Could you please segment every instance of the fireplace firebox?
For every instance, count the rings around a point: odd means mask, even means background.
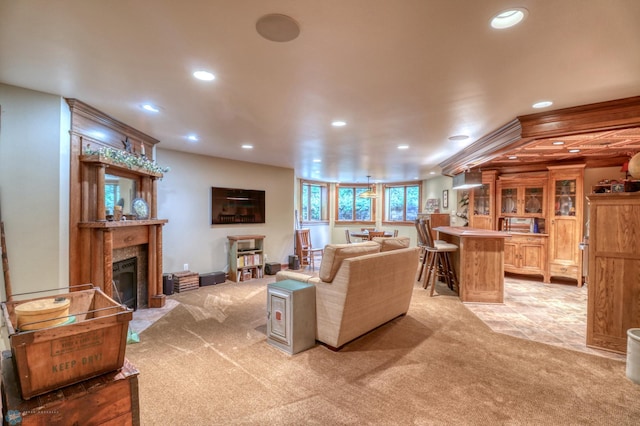
[[[138,291],[137,286],[137,259],[136,257],[114,262],[113,263],[113,291],[114,299],[120,303],[125,305],[133,310],[137,310],[137,295]]]

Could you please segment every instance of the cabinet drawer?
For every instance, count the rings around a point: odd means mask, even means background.
[[[529,244],[527,245],[536,244],[542,244],[546,243],[546,235],[536,234],[525,235],[519,234],[511,234],[511,238],[506,241],[517,244]]]
[[[551,276],[572,278],[575,279],[579,277],[578,272],[578,266],[564,265],[554,264],[550,264],[549,270]]]

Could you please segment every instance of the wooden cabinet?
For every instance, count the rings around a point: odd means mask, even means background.
[[[469,226],[473,228],[491,230],[495,229],[496,218],[495,207],[495,186],[497,171],[491,170],[482,172],[482,186],[471,189],[469,195]]]
[[[504,258],[504,268],[506,272],[531,275],[539,275],[543,276],[544,283],[549,281],[546,264],[547,254],[547,236],[538,234],[512,234],[510,239],[505,239]]]
[[[497,183],[497,199],[498,215],[502,217],[521,217],[544,218],[546,214],[546,199],[547,177],[547,173],[521,173],[523,174],[507,175],[500,176]]]
[[[264,255],[263,251],[264,235],[234,235],[227,237],[229,241],[229,280],[236,282],[245,281],[257,278],[262,278],[264,274]]]
[[[530,172],[528,173],[509,174],[501,175],[498,179],[496,185],[498,220],[497,229],[510,231],[512,238],[505,240],[505,271],[513,273],[531,275],[542,275],[544,282],[549,282],[547,262],[548,256],[548,238],[545,227],[547,196],[548,172]]]
[[[589,274],[587,318],[587,346],[622,353],[626,353],[627,337],[627,329],[640,327],[640,239],[640,193],[609,193],[588,195],[589,207]]]
[[[546,283],[553,277],[575,279],[580,287],[582,283],[582,260],[579,247],[583,233],[583,189],[584,165],[567,165],[565,166],[547,166],[548,171],[542,171],[502,174],[495,181],[495,221],[489,229],[505,230],[512,233],[513,239],[505,241],[505,271],[522,274],[542,275]],[[472,193],[470,201],[472,208],[470,226],[474,228],[483,228],[483,217],[490,217],[485,214],[488,209],[482,208],[484,201],[484,189],[481,187]],[[486,184],[490,184],[489,175]],[[489,219],[484,219],[485,226]]]
[[[549,181],[548,188],[550,194],[548,208],[549,213],[547,230],[549,234],[549,276],[555,277],[575,279],[580,287],[582,283],[582,272],[579,246],[583,235],[583,187],[584,165],[571,165],[569,166],[549,166]]]

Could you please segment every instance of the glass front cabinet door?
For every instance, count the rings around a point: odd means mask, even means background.
[[[584,165],[579,166],[573,165],[571,166],[549,166],[549,188],[551,195],[549,202],[550,221],[549,234],[549,272],[551,277],[557,277],[575,279],[578,285],[582,284],[581,258],[578,244],[582,241],[583,200],[584,198],[583,187]]]
[[[470,192],[470,203],[471,209],[469,217],[470,222],[469,226],[473,228],[494,230],[495,222],[495,200],[494,193],[495,189],[496,171],[491,170],[482,172],[482,185],[471,189]]]
[[[545,195],[546,181],[538,179],[523,179],[516,182],[508,180],[499,183],[499,216],[506,217],[532,217],[543,218],[545,215]]]

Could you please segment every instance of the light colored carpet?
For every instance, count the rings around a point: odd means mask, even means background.
[[[334,352],[321,345],[292,356],[266,343],[266,285],[273,277],[243,283],[226,283],[170,296],[181,303],[139,335],[142,342],[127,346],[127,357],[141,372],[139,379],[142,425],[310,424],[431,425],[575,425],[633,425],[640,419],[640,388],[625,377],[625,363],[517,338],[493,332],[464,306],[455,295],[430,296],[417,284],[409,313],[344,346],[340,352]]]

